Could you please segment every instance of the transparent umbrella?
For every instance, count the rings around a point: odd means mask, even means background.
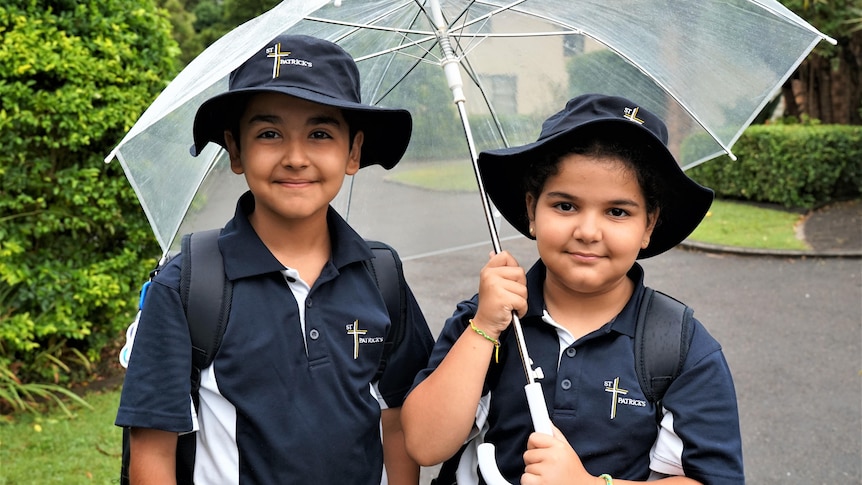
[[[727,152],[749,124],[774,97],[785,80],[818,42],[831,40],[774,0],[415,0],[286,0],[270,11],[231,31],[204,51],[179,74],[147,110],[106,160],[118,159],[139,198],[163,251],[168,252],[183,232],[221,226],[231,215],[236,199],[245,189],[244,180],[228,170],[226,153],[212,143],[197,157],[190,156],[194,113],[204,100],[227,89],[228,73],[281,32],[311,35],[337,42],[356,59],[361,73],[363,102],[410,109],[414,117],[414,136],[405,158],[390,173],[372,165],[348,180],[334,205],[363,236],[387,241],[398,249],[404,259],[489,242],[499,252],[501,236],[517,233],[508,226],[496,224],[475,165],[478,151],[535,141],[542,121],[576,94],[597,92],[630,98],[667,121],[671,150],[685,169]],[[516,318],[514,325],[523,361],[537,429],[550,430],[541,390],[531,395],[539,371],[532,369]],[[489,466],[485,479],[492,480],[494,468]]]
[[[415,117],[413,143],[403,161],[390,173],[376,167],[364,169],[348,183],[335,205],[364,236],[392,242],[405,258],[488,241],[471,165],[477,151],[534,141],[542,121],[577,93],[598,92],[625,96],[665,118],[670,130],[670,146],[685,168],[729,151],[734,142],[809,52],[824,36],[774,0],[604,1],[539,0],[535,1],[467,1],[347,0],[332,3],[320,0],[288,0],[225,35],[202,53],[173,80],[105,160],[119,160],[142,205],[163,251],[178,243],[178,234],[205,227],[218,227],[230,217],[237,195],[244,189],[243,180],[228,171],[221,148],[212,144],[198,157],[190,156],[192,118],[203,100],[227,89],[227,75],[252,53],[283,31],[308,34],[338,42],[357,59],[363,78],[363,102],[409,108]],[[457,105],[447,87],[465,80],[455,88]],[[440,190],[427,202],[427,187]],[[424,169],[445,180],[430,180]],[[515,234],[501,226],[502,235]]]

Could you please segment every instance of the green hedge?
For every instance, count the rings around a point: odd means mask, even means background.
[[[862,196],[862,126],[828,125],[797,125],[764,125],[752,126],[744,132],[732,149],[738,160],[733,162],[728,156],[722,156],[693,168],[687,172],[692,178],[716,191],[716,197],[777,204],[794,209],[811,209],[833,201],[856,198]]]
[[[176,45],[170,35],[170,25],[151,0],[96,0],[54,1],[18,0],[0,4],[0,157],[0,374],[14,382],[64,382],[75,369],[73,362],[88,364],[97,360],[104,345],[122,335],[134,311],[137,292],[159,252],[148,223],[118,163],[106,165],[103,160],[175,72]]]

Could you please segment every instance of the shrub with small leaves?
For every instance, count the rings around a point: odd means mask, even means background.
[[[50,363],[78,354],[95,361],[105,343],[121,334],[133,312],[137,289],[158,256],[158,248],[135,196],[117,163],[106,165],[104,159],[175,72],[178,49],[171,37],[169,22],[152,0],[11,0],[0,5],[0,151],[0,296],[0,368],[14,369],[21,382],[41,379],[64,380]],[[52,359],[35,358],[50,351]]]
[[[750,126],[732,148],[738,160],[733,162],[726,155],[693,168],[687,172],[692,178],[716,191],[718,197],[778,204],[790,208],[811,209],[832,201],[862,197],[862,126],[802,124]]]

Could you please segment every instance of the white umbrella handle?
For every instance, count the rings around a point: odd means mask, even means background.
[[[534,429],[538,432],[552,435],[552,426],[547,409],[542,389],[541,384],[536,381],[525,386],[525,391],[532,420]],[[480,470],[485,481],[490,485],[509,485],[500,472],[496,463],[495,452],[495,446],[491,443],[483,443],[478,446],[477,455]]]

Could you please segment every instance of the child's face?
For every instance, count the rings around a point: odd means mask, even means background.
[[[352,175],[358,172],[363,134],[359,131],[352,148],[350,144],[349,128],[340,109],[323,105],[276,93],[266,93],[252,96],[239,123],[239,140],[235,140],[230,131],[224,133],[231,161],[231,169],[238,174],[245,174],[247,183],[255,198],[255,220],[265,217],[275,221],[300,221],[315,215],[325,214],[327,207],[341,189],[345,174]]]
[[[576,154],[563,156],[558,166],[558,173],[548,178],[537,200],[527,195],[528,213],[534,230],[539,254],[547,268],[547,282],[579,294],[599,294],[621,287],[640,250],[647,246],[658,214],[649,217],[644,196],[634,173],[621,161],[614,158],[598,158]]]

